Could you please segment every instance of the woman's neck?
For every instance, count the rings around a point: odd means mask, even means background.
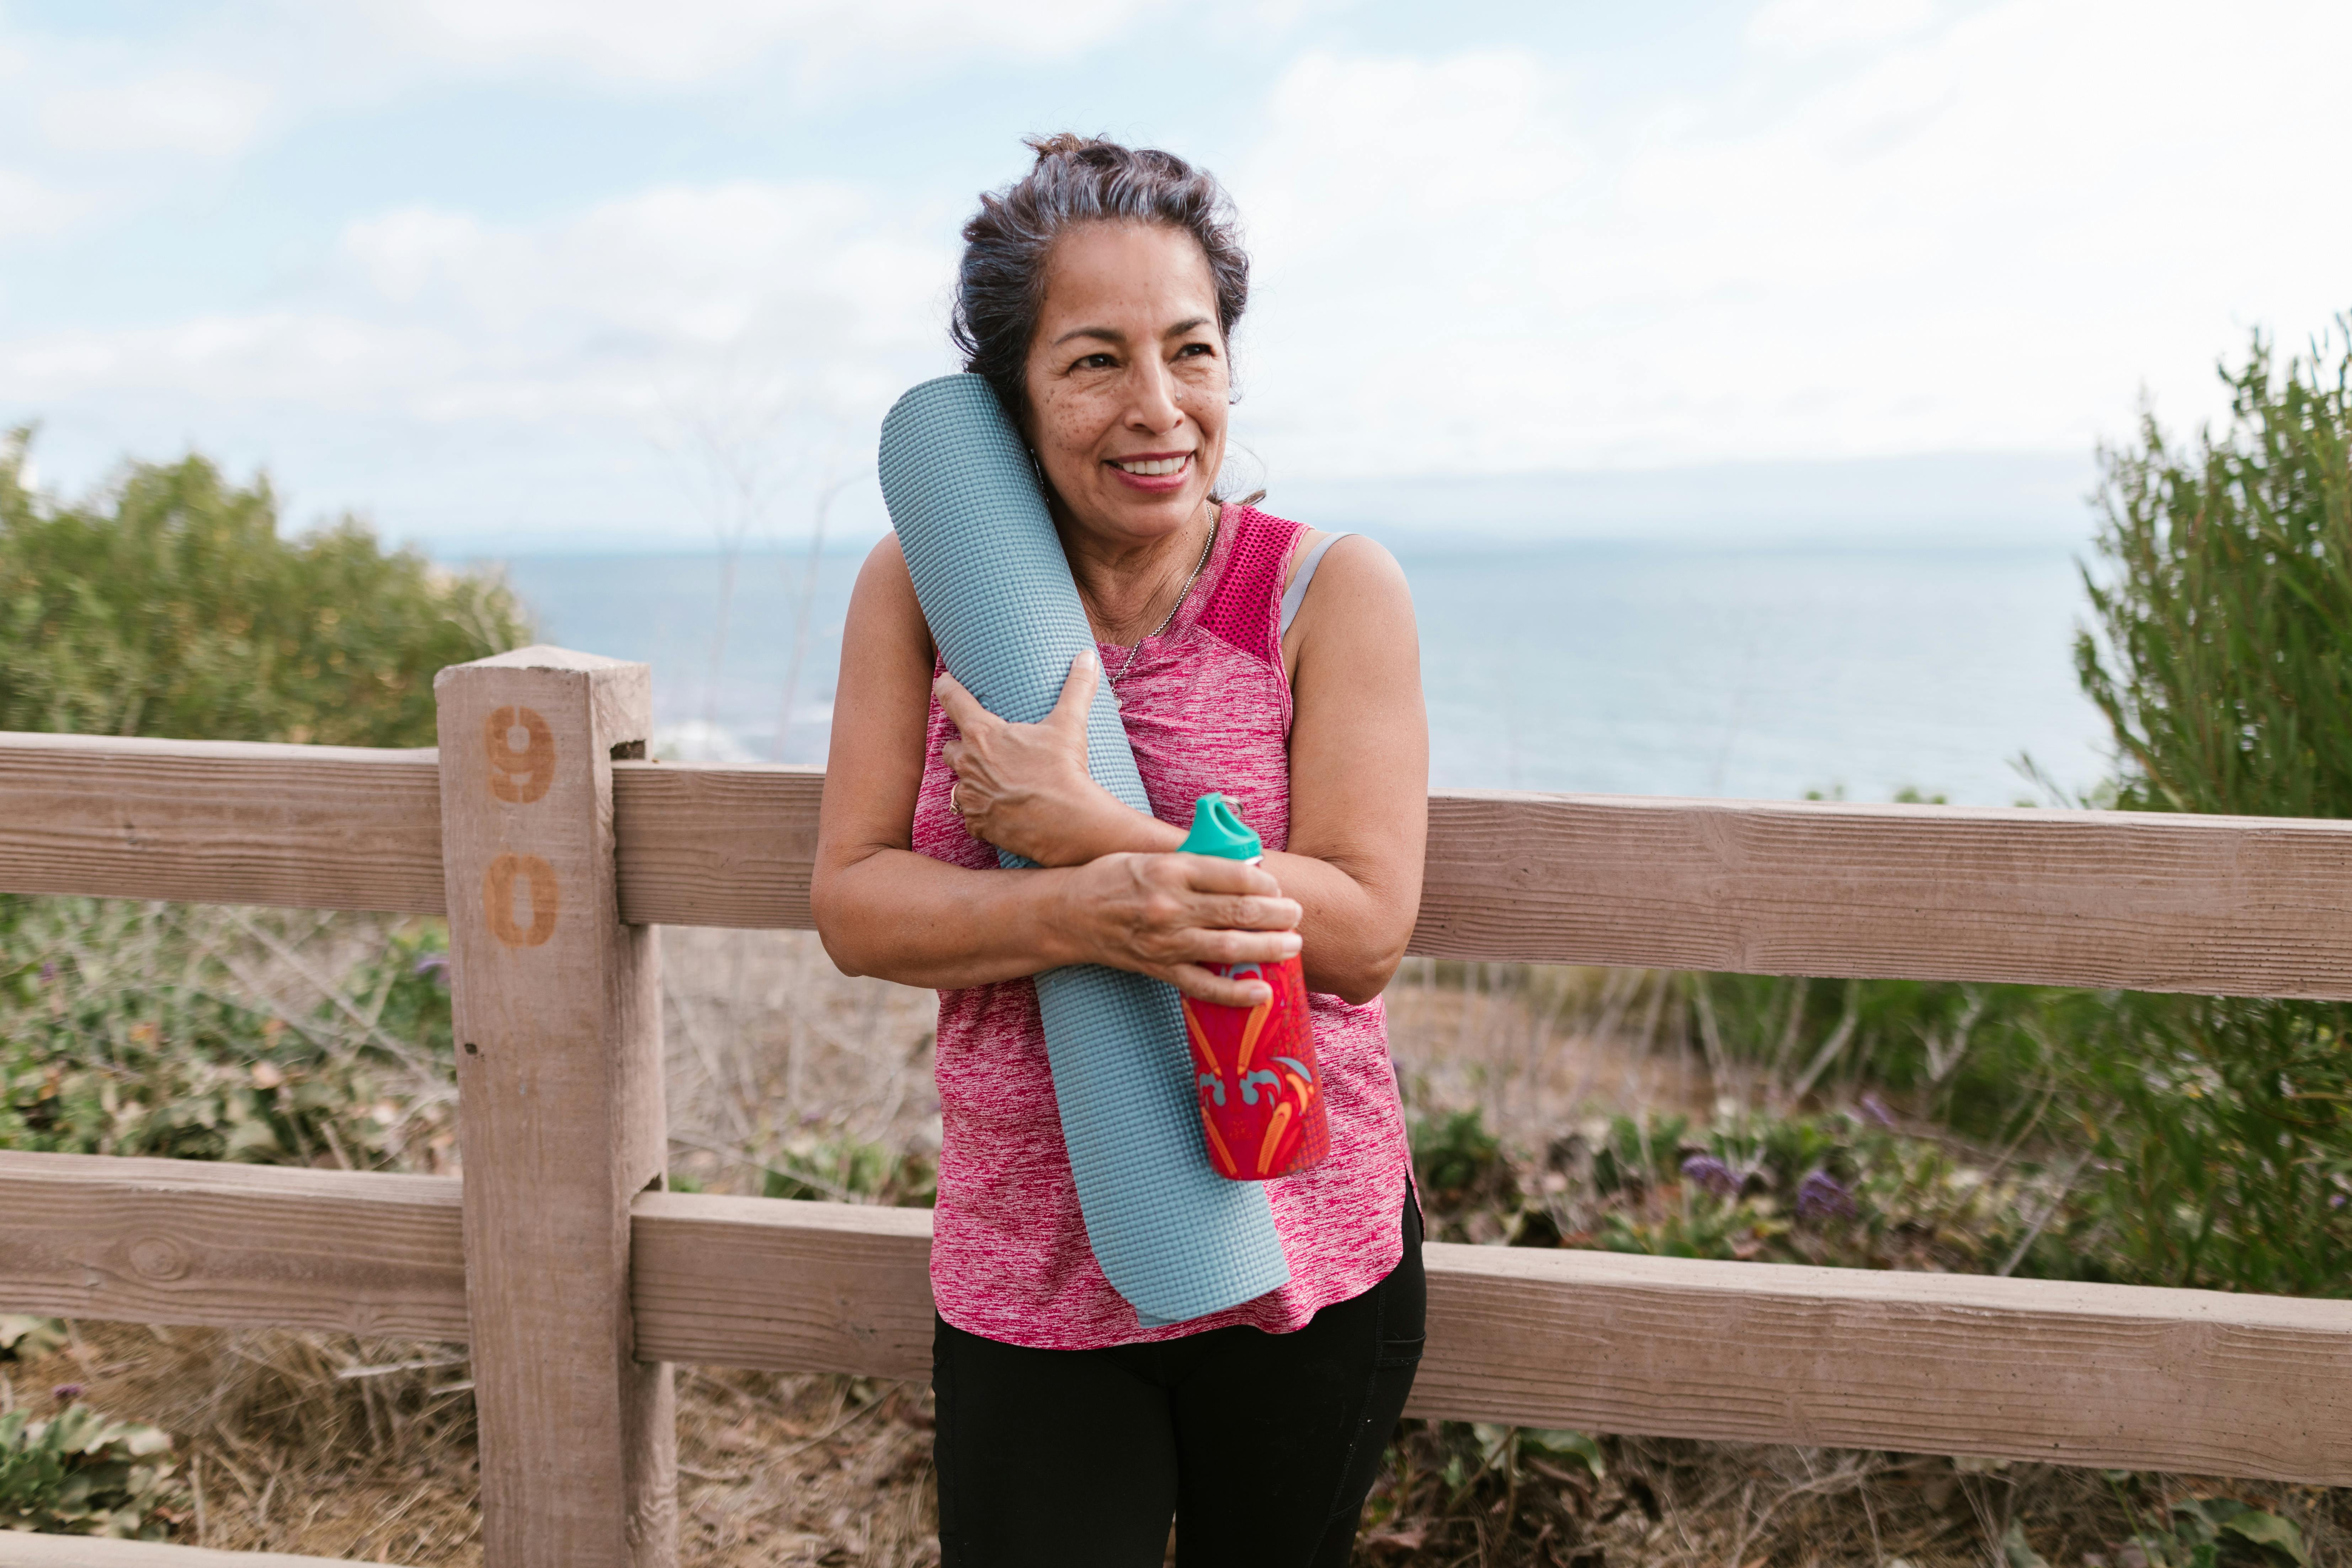
[[[1172,611],[1187,583],[1202,563],[1219,510],[1208,501],[1187,526],[1159,540],[1108,541],[1074,524],[1059,506],[1054,507],[1055,523],[1079,594],[1098,641],[1130,645],[1150,635]]]

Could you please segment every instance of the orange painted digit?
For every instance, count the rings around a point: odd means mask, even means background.
[[[484,742],[492,772],[488,782],[492,795],[501,801],[527,805],[545,795],[554,775],[555,746],[551,729],[541,715],[530,707],[501,707],[489,713],[484,727]],[[512,742],[512,731],[523,730],[527,742],[519,750]]]
[[[551,866],[541,858],[509,853],[499,856],[488,866],[484,883],[485,911],[491,932],[503,943],[511,947],[541,945],[554,932],[559,905],[558,880]],[[516,921],[514,910],[515,885],[520,877],[527,886],[530,905],[530,920],[527,929]]]

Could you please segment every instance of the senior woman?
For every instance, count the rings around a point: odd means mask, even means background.
[[[1367,539],[1319,533],[1216,495],[1233,395],[1229,337],[1245,305],[1248,269],[1226,197],[1212,177],[1168,153],[1061,135],[1036,141],[1026,177],[985,197],[965,229],[952,335],[1028,442],[1099,650],[1077,657],[1055,711],[1034,726],[993,718],[941,667],[895,538],[877,544],[858,575],[845,628],[813,900],[824,946],[842,970],[938,989],[942,1145],[932,1259],[940,1529],[946,1568],[1157,1568],[1174,1517],[1179,1563],[1232,1568],[1341,1564],[1423,1348],[1422,1231],[1380,998],[1412,929],[1423,867],[1427,744],[1412,603],[1396,563]],[[1183,1324],[1147,1326],[1107,1281],[1089,1247],[1059,1121],[1032,976],[1061,964],[1100,963],[1161,978],[1195,998],[1250,1005],[1268,994],[1263,981],[1221,978],[1210,966],[1276,960],[1302,953],[1332,1143],[1320,1164],[1266,1185],[1291,1279],[1263,1297]],[[1154,814],[1145,817],[1094,784],[1087,771],[1083,718],[1100,680],[1110,683]],[[1269,849],[1261,866],[1178,853],[1195,797],[1214,788],[1230,797]],[[1042,868],[999,870],[998,847]]]

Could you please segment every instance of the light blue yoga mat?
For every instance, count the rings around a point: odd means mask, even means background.
[[[1181,1321],[1245,1301],[1286,1283],[1289,1276],[1262,1185],[1220,1178],[1205,1157],[1178,994],[1164,982],[1091,964],[1052,970],[1035,977],[1055,1094],[1090,1244],[1110,1282],[1148,1322]],[[990,710],[1012,721],[1038,722],[1055,705],[1076,653],[1095,644],[1024,447],[982,378],[969,373],[926,382],[905,394],[883,421],[879,458],[880,485],[926,618],[949,670]],[[1088,771],[1114,796],[1148,814],[1150,809],[1107,680],[1097,690],[1088,716]],[[1032,864],[1000,850],[1004,868]]]

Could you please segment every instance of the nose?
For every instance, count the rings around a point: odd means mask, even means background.
[[[1158,436],[1181,425],[1186,416],[1175,399],[1176,384],[1168,365],[1156,354],[1139,355],[1130,382],[1132,399],[1127,420],[1131,426]]]

